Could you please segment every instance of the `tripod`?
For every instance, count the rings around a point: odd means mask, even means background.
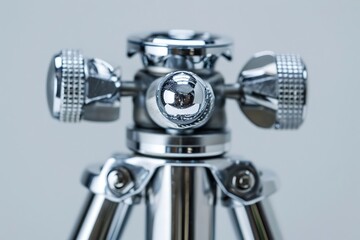
[[[305,105],[307,72],[304,64],[299,56],[288,54],[275,54],[271,52],[258,53],[245,65],[235,84],[226,84],[222,75],[213,69],[216,61],[221,56],[231,60],[231,41],[224,37],[208,33],[188,30],[172,30],[165,32],[158,32],[135,35],[128,38],[128,56],[140,53],[145,67],[136,73],[133,81],[121,80],[119,71],[100,59],[83,57],[78,50],[64,50],[53,57],[48,74],[48,99],[51,115],[63,122],[77,122],[82,119],[94,121],[112,121],[118,119],[121,97],[133,97],[134,108],[133,117],[135,123],[127,128],[127,146],[134,154],[120,154],[112,156],[104,164],[90,167],[83,173],[82,182],[89,190],[90,194],[71,239],[119,239],[132,208],[142,201],[146,202],[146,240],[197,240],[214,239],[215,209],[216,204],[222,204],[227,207],[239,239],[281,239],[280,234],[268,203],[268,197],[276,191],[276,180],[273,172],[256,168],[253,163],[242,158],[225,155],[229,148],[230,132],[226,127],[225,98],[237,99],[241,109],[251,122],[262,128],[289,129],[297,128],[302,124]]]

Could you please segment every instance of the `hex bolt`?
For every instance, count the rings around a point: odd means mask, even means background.
[[[119,194],[127,192],[132,186],[130,186],[132,181],[131,176],[128,170],[123,167],[120,167],[120,168],[112,170],[108,175],[107,179],[108,185],[111,191],[115,194]]]
[[[255,185],[255,177],[253,173],[251,171],[247,170],[242,170],[237,173],[237,174],[233,176],[232,180],[232,184],[233,186],[234,187],[240,191],[247,192],[251,190]]]

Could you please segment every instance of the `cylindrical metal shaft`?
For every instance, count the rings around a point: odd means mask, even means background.
[[[84,207],[83,212],[80,217],[77,225],[70,239],[93,240],[97,240],[108,239],[115,240],[119,239],[127,219],[131,206],[128,204],[122,202],[118,203],[107,200],[104,196],[98,195],[90,194],[88,199]]]
[[[164,166],[157,171],[147,190],[147,240],[214,240],[215,203],[215,189],[212,179],[205,168],[197,167]]]
[[[279,229],[273,214],[272,209],[267,199],[264,200],[251,205],[246,206],[242,206],[230,207],[229,209],[232,221],[234,224],[235,229],[238,239],[243,240],[275,240],[282,239]]]

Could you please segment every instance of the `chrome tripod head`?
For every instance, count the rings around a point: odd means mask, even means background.
[[[61,121],[68,122],[77,122],[82,119],[96,121],[112,121],[118,119],[120,110],[120,97],[143,94],[144,101],[142,106],[146,111],[145,115],[160,128],[182,130],[199,128],[205,125],[211,119],[216,107],[215,99],[233,98],[237,99],[241,109],[251,122],[260,127],[280,129],[292,129],[297,128],[303,123],[306,101],[306,87],[307,73],[305,65],[299,56],[290,54],[276,54],[272,52],[264,52],[258,53],[246,63],[239,75],[237,82],[233,84],[212,84],[208,77],[215,72],[214,67],[217,59],[221,56],[231,60],[231,41],[223,37],[204,32],[198,32],[187,30],[171,30],[167,32],[158,32],[131,36],[128,40],[128,57],[140,52],[146,71],[153,75],[158,76],[150,83],[143,83],[121,80],[120,73],[109,64],[102,60],[94,58],[86,58],[77,50],[64,50],[54,56],[50,65],[48,77],[48,102],[52,116]],[[206,76],[204,80],[199,76]]]
[[[215,208],[217,196],[230,211],[241,239],[280,239],[268,219],[264,203],[267,197],[276,190],[275,176],[268,171],[260,171],[250,162],[240,158],[223,155],[229,149],[230,135],[226,125],[225,98],[236,99],[242,111],[251,122],[262,128],[287,129],[296,129],[303,123],[305,109],[307,73],[305,65],[299,56],[290,54],[276,54],[272,52],[263,52],[255,54],[242,69],[236,83],[226,84],[223,76],[214,69],[219,56],[231,60],[231,40],[210,33],[185,30],[169,30],[171,31],[140,34],[128,38],[128,57],[140,53],[144,67],[138,71],[132,81],[121,80],[120,72],[104,61],[94,58],[85,58],[78,50],[64,50],[54,56],[51,62],[47,81],[49,106],[52,116],[63,122],[77,122],[81,120],[102,121],[113,121],[119,118],[121,98],[129,96],[133,99],[133,126],[127,128],[127,144],[134,154],[118,154],[107,160],[105,164],[87,169],[81,179],[91,193],[87,206],[73,235],[73,239],[119,239],[130,208],[141,199],[145,200],[147,207],[147,240],[214,239]]]

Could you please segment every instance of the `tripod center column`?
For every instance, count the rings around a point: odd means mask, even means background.
[[[215,206],[216,192],[213,180],[207,169],[200,167],[190,167],[164,166],[158,170],[149,186],[147,190],[147,240],[193,240],[197,239],[214,240]]]

